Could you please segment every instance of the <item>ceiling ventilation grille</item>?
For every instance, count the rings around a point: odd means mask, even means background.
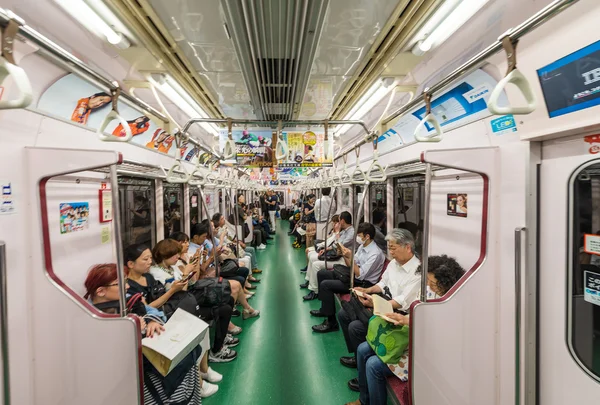
[[[231,34],[242,69],[243,74],[257,117],[268,120],[295,119],[296,107],[303,99],[318,43],[326,16],[329,0],[222,0],[223,8],[225,12],[227,28]]]

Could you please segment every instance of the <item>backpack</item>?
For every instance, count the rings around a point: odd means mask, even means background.
[[[174,294],[169,299],[163,306],[162,309],[168,320],[178,308],[182,309],[197,317],[201,316],[200,315],[200,306],[196,299],[194,295],[187,291],[179,291]]]
[[[207,308],[217,307],[228,304],[230,300],[231,292],[231,288],[229,282],[221,277],[217,278],[206,278],[198,280],[191,288],[190,291],[194,296],[197,302],[200,307],[209,307]]]

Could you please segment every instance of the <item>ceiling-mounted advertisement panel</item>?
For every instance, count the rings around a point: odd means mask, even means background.
[[[288,154],[287,159],[278,162],[278,166],[283,168],[300,167],[330,167],[333,163],[333,140],[331,136],[325,146],[324,133],[322,130],[284,130],[282,136],[288,147]]]
[[[327,118],[332,108],[333,102],[332,79],[328,78],[321,79],[319,78],[311,78],[308,85],[304,98],[299,118],[301,120],[319,120]]]
[[[87,127],[94,130],[98,128],[106,116],[111,110],[111,96],[99,88],[87,82],[74,74],[67,74],[51,85],[40,97],[37,108],[46,113]],[[147,116],[138,110],[131,107],[120,100],[118,107],[119,113],[127,122],[133,136],[130,142],[172,156],[176,156],[177,150],[175,143],[175,137],[159,126]],[[112,120],[106,129],[106,133],[119,137],[125,137],[125,131],[122,125],[116,120]],[[185,142],[179,150],[182,158],[192,152],[193,146]]]
[[[273,134],[272,130],[268,128],[264,129],[254,129],[232,130],[232,137],[236,143],[237,165],[243,167],[272,167],[274,158],[273,143]],[[220,136],[220,142],[221,150],[223,150],[228,134],[228,130],[222,130]]]
[[[498,83],[495,79],[483,70],[479,69],[465,77],[445,93],[438,95],[434,94],[431,104],[431,111],[442,127],[446,131],[460,127],[485,118],[492,115],[487,108],[487,102],[492,91]],[[415,130],[426,114],[426,107],[424,106],[401,117],[394,126],[379,137],[378,142],[378,149],[381,154],[397,148],[403,144],[414,141]],[[508,101],[505,92],[501,92],[498,105],[507,105]],[[432,126],[427,123],[425,125],[426,130],[420,135],[425,135],[434,131]]]

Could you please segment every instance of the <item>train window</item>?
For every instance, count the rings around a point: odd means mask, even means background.
[[[163,204],[164,220],[164,237],[166,238],[174,232],[178,232],[183,231],[183,185],[164,182],[163,186],[164,206]]]
[[[595,163],[579,169],[572,177],[570,182],[571,204],[571,259],[569,275],[569,307],[568,334],[569,346],[574,356],[582,368],[596,379],[600,379],[600,212],[597,208],[600,204],[600,163]]]
[[[350,202],[350,188],[348,187],[343,187],[341,191],[342,195],[341,200],[341,205],[343,209],[343,210],[347,210],[351,207]]]
[[[153,180],[119,177],[119,194],[120,198],[122,242],[125,247],[135,243],[142,243],[152,247],[156,242],[156,221],[155,198],[155,186]]]
[[[387,183],[372,183],[369,188],[370,198],[369,198],[371,206],[370,209],[370,215],[371,223],[375,223],[374,220],[374,212],[376,211],[383,212],[384,217],[387,209]],[[385,235],[385,229],[383,229],[384,233]]]
[[[197,188],[193,187],[194,188],[190,188],[190,229],[196,224],[202,221],[203,217],[203,207],[199,192]]]
[[[407,229],[412,232],[416,239],[417,251],[419,251],[422,243],[421,238],[422,234],[423,214],[424,210],[423,203],[424,176],[414,176],[412,177],[400,177],[394,179],[394,214],[393,223],[395,227],[401,227]]]

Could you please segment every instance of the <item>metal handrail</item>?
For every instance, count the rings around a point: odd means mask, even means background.
[[[127,309],[125,297],[126,295],[126,284],[124,270],[124,255],[121,234],[120,211],[119,188],[118,181],[117,164],[110,165],[110,176],[113,218],[112,223],[113,227],[116,250],[118,285],[120,293],[119,296],[120,314],[123,318],[127,313]]]
[[[521,292],[522,268],[521,262],[522,260],[522,237],[523,233],[527,229],[524,227],[517,227],[514,232],[515,266],[515,404],[520,405],[521,389],[521,368],[520,351],[521,329],[521,311],[522,307]]]
[[[3,389],[3,403],[6,405],[11,405],[10,384],[10,373],[8,325],[7,296],[7,270],[6,247],[6,243],[0,240],[0,335],[3,365],[2,363]]]
[[[364,210],[364,206],[369,189],[369,183],[367,180],[364,184],[364,189],[361,203],[359,205],[358,209],[354,218],[353,217],[354,223],[354,236],[352,246],[352,255],[350,268],[351,278],[351,282],[350,289],[354,289],[354,268],[355,258],[356,240],[359,223],[359,218],[360,212]],[[357,187],[353,186],[355,191]]]
[[[500,38],[439,81],[425,90],[429,93],[433,93],[437,94],[457,80],[477,68],[485,61],[497,53],[503,50],[502,42],[502,38]],[[555,0],[547,6],[513,29],[506,34],[511,40],[515,41],[524,36],[551,19],[575,3],[580,0]],[[418,107],[422,104],[422,100],[419,96],[395,111],[382,120],[381,125],[385,125],[394,119]],[[338,158],[349,153],[357,146],[361,146],[372,140],[364,139],[359,142],[337,156]]]
[[[212,255],[213,253],[213,261],[215,268],[215,273],[216,277],[219,277],[220,269],[220,267],[217,258],[216,251],[217,247],[214,242],[214,235],[212,235],[212,232],[209,226],[209,233],[211,240],[211,244],[213,244]],[[208,218],[208,210],[205,199],[204,194],[203,187],[199,185],[198,189],[199,195],[200,200],[201,198],[203,208],[206,213],[207,217],[210,222],[210,218]]]
[[[427,298],[427,284],[428,262],[429,240],[429,230],[431,206],[432,167],[431,163],[426,163],[425,180],[424,210],[424,224],[423,229],[424,235],[422,248],[421,269],[422,267],[421,278],[421,283],[420,302],[426,302]]]

